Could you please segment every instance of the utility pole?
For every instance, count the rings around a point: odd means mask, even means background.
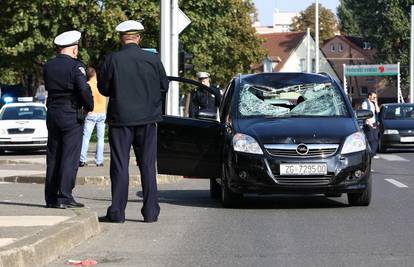
[[[310,28],[307,28],[307,50],[306,61],[307,65],[306,70],[309,74],[311,71],[311,40]]]
[[[319,73],[319,1],[317,0],[315,0],[316,4],[315,2],[315,72],[318,73]]]
[[[171,0],[171,76],[178,77],[179,73],[178,68],[179,40],[178,23],[178,0]],[[176,82],[171,82],[169,90],[169,114],[177,116],[179,115],[179,84]]]

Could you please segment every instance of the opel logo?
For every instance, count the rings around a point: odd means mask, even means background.
[[[307,155],[309,151],[309,148],[304,144],[299,144],[296,149],[297,154],[302,155]]]
[[[19,128],[18,130],[21,132],[22,132],[26,129],[24,128]]]

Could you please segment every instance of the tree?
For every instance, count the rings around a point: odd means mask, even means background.
[[[325,41],[335,36],[335,34],[337,31],[337,21],[335,15],[328,9],[319,4],[319,14],[320,32],[319,36],[321,45]],[[291,25],[291,29],[294,31],[306,31],[309,27],[313,36],[314,36],[315,30],[315,4],[312,4],[293,19],[293,23]]]
[[[408,79],[408,68],[403,66],[409,66],[410,44],[410,25],[411,7],[414,3],[414,0],[393,0],[381,1],[367,0],[363,1],[353,0],[347,0],[342,3],[352,14],[363,38],[367,39],[376,48],[376,58],[377,62],[386,63],[395,63],[400,62],[402,66],[402,79],[404,85]],[[407,89],[403,84],[403,89]]]
[[[159,48],[160,12],[159,1],[153,0],[142,0],[138,1],[126,0],[122,1],[100,0],[47,0],[17,1],[5,0],[0,2],[0,32],[0,83],[15,83],[22,82],[35,88],[41,77],[41,64],[54,55],[53,37],[66,30],[75,29],[82,32],[81,48],[79,57],[85,64],[99,65],[104,55],[110,51],[116,50],[119,46],[118,37],[114,30],[115,26],[120,22],[127,19],[141,20],[145,27],[142,37],[142,46]],[[214,81],[222,85],[236,73],[249,71],[250,64],[257,62],[261,59],[263,52],[260,47],[260,40],[256,37],[254,29],[251,25],[250,15],[255,13],[254,5],[251,0],[228,0],[222,1],[196,0],[180,0],[180,6],[193,21],[180,37],[187,51],[193,53],[194,57],[193,62],[197,70],[203,70],[211,72]]]
[[[346,0],[340,0],[340,4],[337,9],[337,13],[339,20],[339,26],[341,33],[346,35],[353,36],[359,36],[360,32],[359,28],[352,11],[352,6],[348,5],[350,1]]]

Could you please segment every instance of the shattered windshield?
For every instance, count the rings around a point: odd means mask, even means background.
[[[267,85],[251,84],[245,84],[240,92],[239,105],[239,112],[243,117],[254,116],[287,117],[314,116],[349,116],[345,102],[338,88],[329,81],[324,83],[300,84],[287,86],[279,88],[275,88]]]

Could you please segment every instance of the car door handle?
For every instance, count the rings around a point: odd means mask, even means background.
[[[176,135],[176,131],[174,130],[161,130],[160,133],[162,135]]]

